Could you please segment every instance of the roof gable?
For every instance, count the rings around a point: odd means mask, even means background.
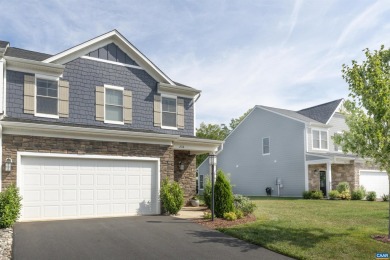
[[[132,59],[121,49],[116,45],[116,44],[112,43],[105,46],[99,48],[86,54],[86,56],[110,61],[117,62],[130,65],[138,66],[138,64]]]
[[[343,99],[339,99],[330,102],[311,107],[297,111],[297,113],[298,113],[305,116],[320,122],[324,124],[327,124],[336,111]]]
[[[64,64],[75,59],[80,57],[85,56],[99,49],[104,47],[113,43],[121,50],[127,55],[137,64],[150,74],[156,81],[170,84],[175,86],[175,83],[166,75],[152,62],[133,45],[124,37],[116,30],[114,30],[73,47],[44,60],[42,61],[47,63]]]

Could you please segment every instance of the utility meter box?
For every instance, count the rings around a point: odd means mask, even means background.
[[[282,183],[282,182],[281,178],[276,178],[276,185],[281,185]]]

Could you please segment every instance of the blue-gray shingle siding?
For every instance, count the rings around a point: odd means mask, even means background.
[[[70,88],[69,95],[69,118],[63,118],[57,119],[45,118],[23,113],[23,91],[24,77],[25,73],[7,70],[7,116],[13,118],[27,119],[32,120],[50,122],[56,122],[74,124],[85,126],[101,126],[109,128],[119,128],[137,130],[144,130],[153,131],[161,133],[187,135],[192,136],[194,132],[194,118],[193,103],[191,99],[184,98],[185,116],[185,128],[177,130],[162,129],[153,125],[153,98],[157,91],[157,83],[146,71],[107,63],[80,58],[78,58],[66,64],[66,67],[63,74],[63,79],[69,81]],[[132,124],[119,125],[107,124],[96,120],[95,94],[96,86],[102,86],[105,84],[124,87],[124,89],[133,91],[133,119]]]

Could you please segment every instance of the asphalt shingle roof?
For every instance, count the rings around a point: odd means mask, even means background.
[[[342,101],[344,99],[339,99],[337,100],[322,104],[297,111],[300,114],[315,120],[324,124],[326,124],[336,109]]]
[[[52,55],[47,54],[38,52],[31,51],[23,49],[11,47],[8,47],[6,51],[5,56],[27,59],[29,60],[42,61],[52,56]]]
[[[10,43],[6,41],[1,41],[0,39],[0,48],[4,48]]]
[[[311,123],[321,123],[317,121],[291,110],[277,108],[264,106],[258,106],[267,110],[273,111],[273,112],[281,114],[304,122]]]

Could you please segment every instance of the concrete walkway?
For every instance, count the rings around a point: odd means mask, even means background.
[[[175,217],[183,219],[199,219],[203,218],[204,211],[207,210],[207,207],[203,207],[202,206],[198,207],[183,207]]]

